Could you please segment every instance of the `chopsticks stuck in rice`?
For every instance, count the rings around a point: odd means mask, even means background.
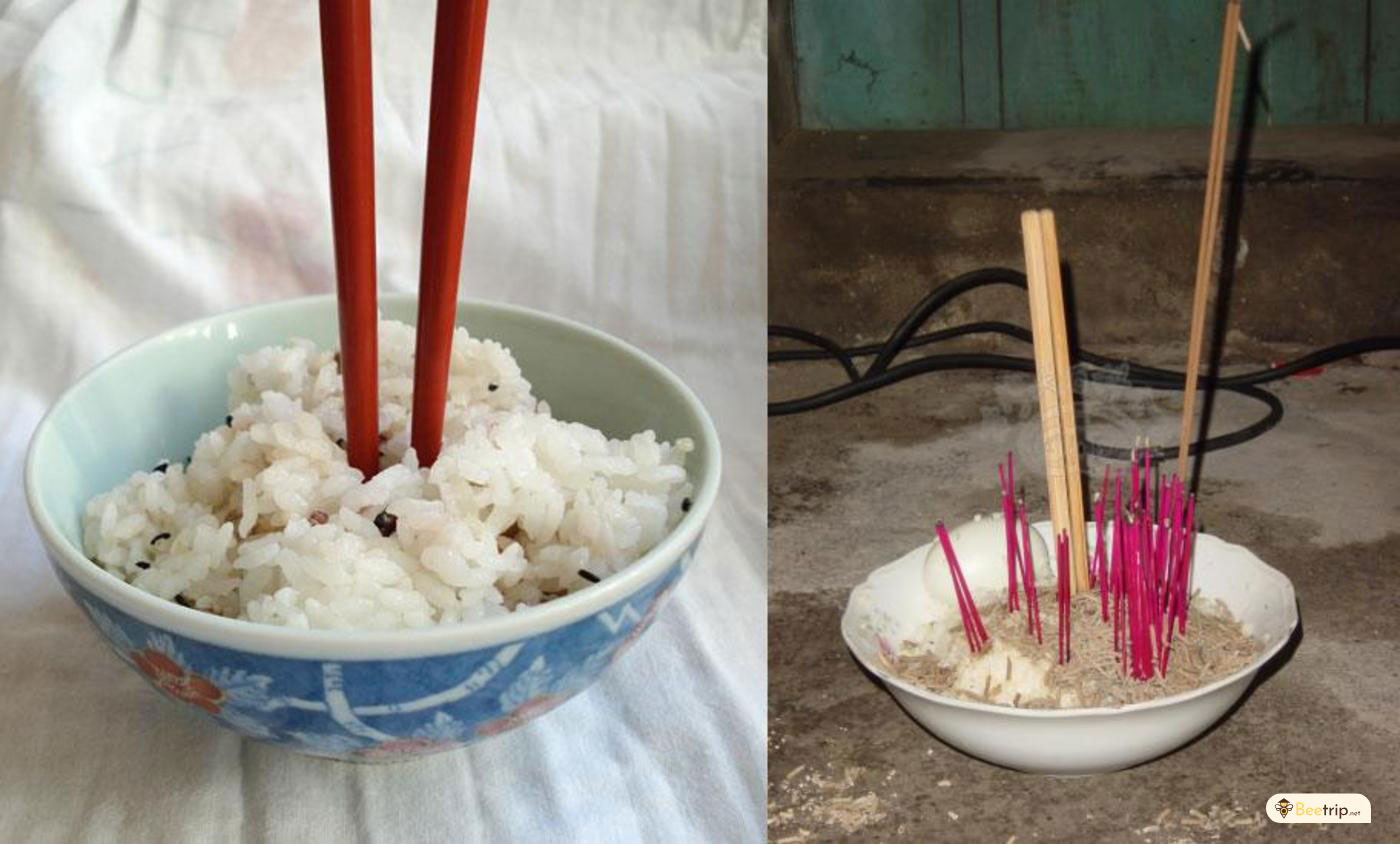
[[[378,409],[373,147],[369,0],[321,0],[320,10],[328,143],[347,435],[346,448],[350,463],[369,480],[380,468]],[[487,0],[438,3],[435,32],[414,377],[412,443],[421,466],[431,466],[441,450],[448,378],[487,15]]]

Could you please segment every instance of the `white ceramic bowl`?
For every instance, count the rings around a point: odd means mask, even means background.
[[[942,741],[977,758],[1005,767],[1036,773],[1075,775],[1109,772],[1146,762],[1181,747],[1213,725],[1238,701],[1263,666],[1276,656],[1289,640],[1299,620],[1292,582],[1245,548],[1202,533],[1196,547],[1193,586],[1203,597],[1219,599],[1263,646],[1260,655],[1243,669],[1194,691],[1118,708],[1089,708],[1058,710],[1020,709],[974,702],[936,694],[891,675],[879,658],[878,635],[893,643],[916,637],[937,610],[924,585],[923,567],[928,545],[878,569],[852,591],[842,622],[843,638],[861,665],[884,682],[898,702],[922,725]],[[997,561],[996,571],[975,571],[963,564],[974,592],[978,584],[1005,577],[1004,561]],[[1051,535],[1048,522],[1033,526],[1045,540]]]

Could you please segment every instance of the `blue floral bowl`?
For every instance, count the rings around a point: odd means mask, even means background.
[[[691,508],[671,534],[627,570],[569,596],[487,621],[426,629],[382,632],[289,629],[223,618],[165,601],[129,585],[86,559],[81,547],[81,513],[88,499],[163,456],[188,453],[198,435],[225,417],[226,374],[240,354],[299,335],[327,345],[336,342],[337,320],[333,297],[315,297],[259,306],[188,323],[125,350],[89,373],[61,397],[36,429],[27,458],[25,485],[31,514],[61,583],[117,654],[158,690],[240,734],[318,756],[357,761],[392,761],[445,750],[512,729],[548,711],[587,687],[644,632],[690,562],[717,493],[720,473],[719,437],[699,400],[677,377],[633,346],[571,321],[518,307],[476,302],[459,304],[457,320],[476,335],[494,338],[511,348],[529,381],[559,417],[583,422],[619,437],[650,427],[662,438],[691,437],[697,445],[688,465],[696,490]],[[412,323],[416,300],[392,294],[379,300],[384,316]]]

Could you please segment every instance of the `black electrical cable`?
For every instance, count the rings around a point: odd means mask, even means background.
[[[1029,330],[1006,322],[983,321],[921,334],[916,332],[939,309],[957,297],[981,287],[1000,284],[1026,289],[1025,274],[1006,268],[986,268],[959,276],[933,290],[903,319],[885,342],[848,348],[818,334],[789,326],[769,325],[768,336],[798,340],[816,348],[769,350],[769,363],[835,359],[850,378],[847,383],[808,396],[768,403],[768,416],[780,416],[816,410],[927,372],[970,369],[1035,372],[1033,359],[996,354],[974,353],[933,354],[895,365],[895,357],[910,349],[973,334],[997,334],[1025,342],[1033,340]],[[1360,339],[1331,346],[1275,367],[1226,377],[1198,379],[1199,387],[1220,389],[1262,402],[1269,412],[1261,419],[1237,431],[1191,443],[1189,454],[1221,449],[1246,442],[1265,433],[1282,419],[1283,404],[1275,395],[1257,386],[1318,366],[1367,352],[1400,349],[1400,336],[1388,335]],[[1072,350],[1075,377],[1090,381],[1161,390],[1184,390],[1185,374],[1079,350]],[[1085,439],[1084,452],[1110,459],[1130,459],[1131,449],[1099,445]],[[1176,446],[1158,446],[1153,456],[1161,458],[1176,454]],[[855,366],[855,358],[875,357],[863,373]]]

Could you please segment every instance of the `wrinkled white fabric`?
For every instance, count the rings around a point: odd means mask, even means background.
[[[119,348],[182,321],[248,303],[332,290],[333,282],[316,4],[305,0],[33,0],[0,5],[0,580],[0,836],[8,840],[746,841],[763,837],[765,757],[764,374],[764,6],[756,0],[498,0],[491,10],[463,270],[462,295],[513,302],[576,318],[649,350],[694,387],[718,422],[725,449],[725,483],[696,566],[639,645],[589,692],[522,729],[459,752],[405,765],[368,767],[322,762],[238,739],[160,697],[107,652],[56,584],[29,521],[20,484],[24,450],[39,416],[64,387]],[[384,0],[373,7],[380,284],[385,291],[416,288],[433,9],[427,0]]]

